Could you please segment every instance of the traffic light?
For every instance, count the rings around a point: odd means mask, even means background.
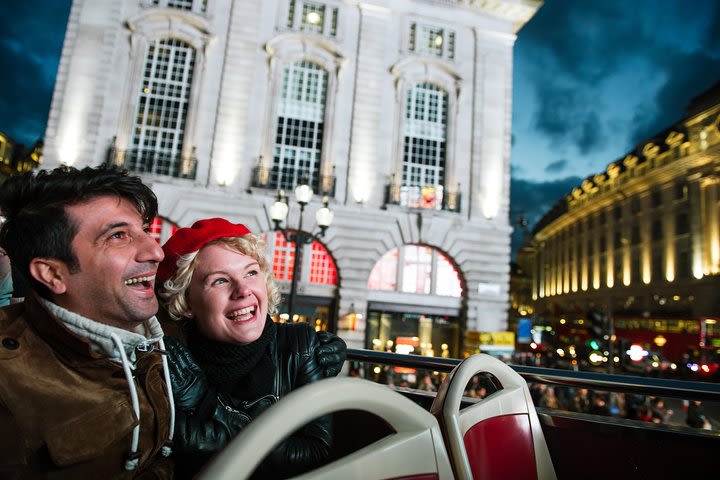
[[[592,309],[587,313],[587,317],[589,324],[589,336],[592,338],[604,339],[605,336],[609,336],[609,318],[606,313],[598,309]]]

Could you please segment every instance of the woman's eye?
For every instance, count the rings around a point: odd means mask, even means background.
[[[215,286],[216,285],[221,285],[227,283],[227,280],[224,278],[219,278],[212,281],[211,285]]]
[[[247,273],[247,276],[255,276],[259,274],[260,273],[256,270],[252,270]]]

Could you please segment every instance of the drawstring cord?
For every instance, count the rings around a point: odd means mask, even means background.
[[[125,376],[129,387],[132,404],[133,409],[137,417],[138,423],[133,429],[131,447],[126,458],[124,467],[126,471],[131,471],[137,469],[139,462],[138,448],[140,427],[140,411],[137,391],[129,362],[122,343],[119,337],[112,331],[110,335],[120,355]]]
[[[167,386],[169,406],[170,408],[170,421],[168,439],[166,443],[162,448],[162,455],[168,457],[172,451],[171,446],[174,435],[175,417],[175,408],[172,387],[170,376],[166,350],[163,339],[159,339],[159,344],[161,351],[162,349],[161,355],[165,380]]]
[[[133,428],[131,448],[126,457],[124,467],[126,471],[132,471],[138,469],[140,456],[138,450],[140,427],[140,409],[137,391],[131,368],[133,368],[128,360],[124,347],[119,337],[112,331],[110,335],[119,353],[123,369],[130,392],[131,400],[133,409],[139,423]],[[165,445],[162,447],[161,452],[164,457],[168,457],[172,452],[171,446],[174,434],[175,416],[175,409],[166,350],[163,339],[159,339],[160,350],[163,368],[164,378],[167,388],[170,411],[169,428],[168,438]]]

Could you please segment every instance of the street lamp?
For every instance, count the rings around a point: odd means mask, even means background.
[[[295,199],[300,207],[299,223],[297,228],[293,231],[281,226],[282,222],[286,220],[289,210],[288,199],[283,189],[279,191],[277,200],[270,209],[270,215],[277,231],[281,231],[286,241],[294,243],[294,260],[290,294],[288,305],[288,312],[291,322],[294,317],[297,285],[304,246],[310,244],[318,238],[323,236],[333,220],[334,214],[328,207],[329,200],[328,196],[323,196],[323,207],[316,212],[316,222],[320,230],[314,234],[304,232],[302,228],[303,222],[304,208],[312,199],[314,192],[308,184],[304,183],[298,185],[295,189]]]

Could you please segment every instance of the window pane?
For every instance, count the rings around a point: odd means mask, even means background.
[[[139,96],[131,142],[131,150],[126,157],[126,166],[129,170],[169,175],[174,175],[179,167],[194,67],[195,50],[192,46],[176,39],[163,39],[149,44],[141,89]]]
[[[443,255],[438,252],[436,266],[437,271],[436,276],[436,294],[445,296],[460,297],[462,296],[462,291],[460,279],[458,273],[448,259]]]
[[[418,208],[441,209],[442,205],[446,143],[447,108],[448,102],[446,93],[431,83],[421,83],[408,90],[404,131],[403,172],[400,205]]]
[[[334,260],[321,243],[314,241],[312,244],[311,256],[310,279],[309,278],[310,283],[333,285],[337,285],[337,272]]]
[[[271,187],[291,190],[301,181],[308,181],[314,190],[318,190],[319,171],[322,147],[327,81],[327,72],[318,66],[308,61],[298,61],[284,69],[281,96],[279,101],[277,125],[271,181]]]
[[[398,248],[395,248],[384,255],[375,265],[370,275],[368,284],[368,288],[372,290],[384,290],[395,291],[397,288]]]
[[[309,2],[304,2],[302,10],[301,31],[318,33],[322,33],[325,20],[325,5]]]
[[[292,281],[295,256],[294,252],[295,246],[294,242],[287,242],[281,232],[275,232],[274,237],[273,266],[272,266],[274,277],[278,280],[285,280]]]
[[[432,268],[432,249],[424,246],[410,245],[404,247],[403,281],[402,292],[430,294]]]

